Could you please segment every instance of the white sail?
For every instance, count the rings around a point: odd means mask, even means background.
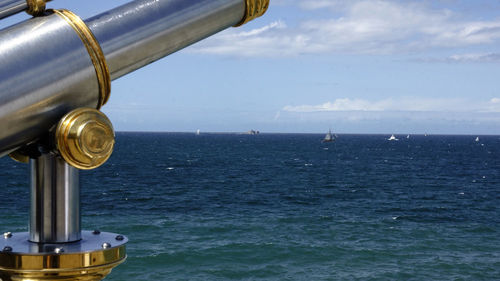
[[[323,142],[330,142],[334,141],[334,138],[331,132],[331,130],[329,130],[327,134],[325,136],[323,140]]]
[[[398,139],[393,135],[395,134],[391,135],[391,137],[387,140],[392,141],[397,141]]]

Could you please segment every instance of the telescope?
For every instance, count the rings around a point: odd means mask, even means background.
[[[113,268],[125,260],[127,237],[113,233],[81,230],[79,170],[95,169],[105,163],[113,151],[115,134],[111,122],[100,110],[110,97],[111,81],[227,28],[240,26],[264,14],[269,6],[269,0],[137,0],[84,20],[68,10],[46,9],[47,0],[0,0],[0,19],[24,11],[34,17],[0,30],[0,158],[8,155],[15,160],[30,164],[30,214],[28,232],[5,232],[0,239],[0,280],[100,280],[106,277]]]

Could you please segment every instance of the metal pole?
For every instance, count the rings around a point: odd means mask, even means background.
[[[29,227],[30,241],[40,243],[61,243],[77,241],[81,239],[80,219],[80,205],[79,174],[78,170],[70,166],[60,157],[52,153],[48,153],[31,160],[31,200],[30,223]]]

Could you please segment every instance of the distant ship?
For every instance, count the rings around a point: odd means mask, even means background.
[[[479,137],[476,137],[475,141],[478,142],[479,142]]]
[[[398,140],[394,135],[393,133],[390,138],[387,140],[392,141],[398,141]]]
[[[252,130],[254,129],[251,130],[245,133],[251,135],[257,135],[261,133],[257,130]]]
[[[409,139],[410,137],[409,133],[406,138]]]
[[[200,130],[199,128],[196,132],[196,135],[200,135]]]
[[[331,130],[329,130],[328,133],[327,133],[322,141],[323,143],[326,142],[333,142],[335,139],[331,132]]]

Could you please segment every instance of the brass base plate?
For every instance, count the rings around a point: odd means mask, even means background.
[[[125,243],[129,240],[126,237],[112,233],[83,231],[81,241],[71,243],[55,244],[44,244],[28,242],[29,233],[25,232],[6,235],[0,239],[0,280],[8,281],[64,280],[101,280],[107,276],[114,267],[125,261],[126,257]]]

